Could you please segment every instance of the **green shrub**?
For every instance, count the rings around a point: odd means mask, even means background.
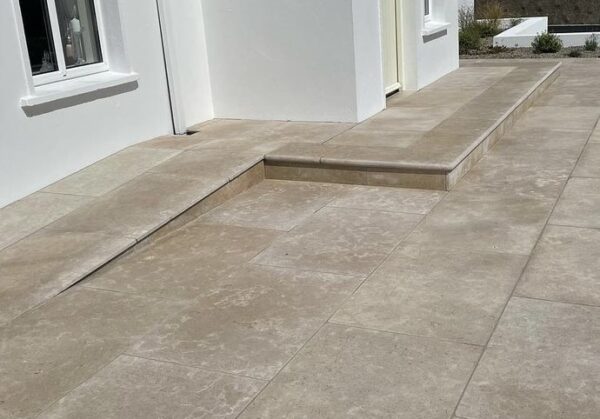
[[[554,53],[558,52],[562,49],[563,45],[562,41],[557,35],[545,32],[537,35],[532,43],[533,52],[537,54],[544,53]]]
[[[587,38],[585,42],[584,49],[587,51],[596,51],[598,48],[598,39],[596,35],[597,34],[592,34],[591,36]]]
[[[459,31],[459,46],[460,54],[467,54],[473,51],[480,49],[482,44],[480,33],[477,27],[471,27]]]
[[[580,50],[576,49],[572,50],[568,53],[568,55],[569,57],[574,58],[578,58],[582,56],[582,52]]]

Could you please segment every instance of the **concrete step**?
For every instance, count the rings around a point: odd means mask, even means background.
[[[561,62],[534,62],[508,63],[491,67],[473,65],[446,78],[419,92],[390,101],[388,109],[363,123],[322,144],[289,144],[265,155],[266,177],[273,179],[311,181],[446,190],[451,190],[457,183],[528,109],[546,88],[552,84],[560,74]]]

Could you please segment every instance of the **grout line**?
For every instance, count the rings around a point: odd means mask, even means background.
[[[456,415],[458,409],[467,391],[489,345],[504,315],[511,300],[515,295],[515,293],[522,279],[532,260],[532,257],[549,224],[549,221],[565,190],[568,182],[566,182],[562,185],[560,193],[556,199],[543,227],[539,234],[530,254],[504,305],[496,321],[487,341],[484,346],[482,351],[463,389],[452,413],[454,415]],[[570,179],[578,164],[583,154],[583,147],[580,154],[569,175],[568,179]],[[586,145],[593,134],[590,133]],[[600,120],[600,116],[597,121],[597,124]]]
[[[551,303],[564,304],[578,306],[592,308],[600,308],[600,303],[596,304],[592,304],[575,302],[558,300],[551,299],[545,298],[522,295],[517,292],[513,297],[514,298],[529,299],[527,300],[542,301]]]

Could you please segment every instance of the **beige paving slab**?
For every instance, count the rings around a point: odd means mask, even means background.
[[[424,135],[423,131],[393,130],[371,130],[351,129],[327,141],[326,145],[351,146],[363,146],[386,147],[393,147],[406,148],[418,142]]]
[[[589,177],[600,178],[600,144],[596,143],[589,143],[586,147],[573,173],[573,176],[578,177]]]
[[[100,233],[72,232],[62,232],[41,230],[0,252],[0,324],[6,323],[24,312],[56,295],[121,252],[133,244],[133,240],[117,236]]]
[[[336,323],[421,336],[427,336],[474,344],[484,345],[488,340],[506,302],[519,278],[527,258],[522,256],[494,253],[481,253],[434,249],[418,246],[400,246],[367,280],[344,306],[336,312],[331,321]]]
[[[475,373],[457,410],[457,415],[469,418],[520,418],[527,419],[550,418],[597,418],[600,410],[600,355],[597,349],[600,344],[600,308],[518,298],[512,298]]]
[[[600,124],[597,124],[597,125],[590,138],[590,143],[600,143]]]
[[[159,329],[148,335],[129,352],[140,356],[263,379],[271,379],[333,313],[335,309],[358,285],[362,278],[268,267],[247,265],[220,277],[206,286],[191,309],[172,319]]]
[[[266,180],[242,194],[237,196],[203,216],[201,222],[211,224],[221,224],[289,231],[334,199],[341,190],[338,185],[329,184]]]
[[[180,153],[175,150],[152,149],[136,147],[131,147],[115,154],[55,183],[43,190],[47,192],[98,197],[122,185],[153,167]]]
[[[193,151],[202,151],[208,149],[217,149],[220,151],[228,151],[237,154],[263,155],[291,143],[291,142],[280,137],[276,137],[272,139],[266,140],[260,137],[256,138],[250,137],[252,138],[235,138],[213,139],[205,139],[196,146],[191,148]],[[299,143],[302,144],[314,144],[312,143]]]
[[[594,178],[570,178],[564,191],[554,210],[549,222],[556,225],[562,225],[584,227],[600,228],[600,179]]]
[[[335,273],[364,275],[370,273],[416,225],[422,217],[421,215],[327,207],[321,210],[289,233],[279,238],[268,248],[256,257],[252,262],[260,264]]]
[[[107,266],[82,284],[84,286],[173,299],[186,300],[193,299],[204,292],[208,286],[218,280],[228,271],[250,260],[264,249],[274,240],[278,233],[274,231],[218,225],[207,225],[191,223],[148,245],[136,248],[125,256]]]
[[[450,248],[479,251],[489,251],[525,255],[530,253],[545,224],[554,203],[554,199],[542,199],[509,193],[477,191],[475,192],[452,192],[427,216],[422,224],[408,237],[407,242],[416,244],[429,245],[445,249]]]
[[[140,143],[135,146],[137,148],[165,149],[178,150],[187,150],[207,143],[207,140],[198,136],[192,135],[169,135],[159,137]]]
[[[87,197],[37,192],[22,199],[1,209],[0,210],[0,250],[25,237],[35,232],[50,223],[58,219],[88,202],[93,198]]]
[[[487,190],[491,191],[514,192],[542,198],[557,198],[575,165],[580,154],[584,142],[572,141],[560,142],[551,137],[543,141],[536,138],[510,136],[501,140],[462,180],[455,189],[461,191]]]
[[[427,214],[446,194],[446,192],[417,189],[410,189],[379,187],[370,187],[358,186],[344,186],[341,191],[338,197],[329,203],[329,206],[335,207],[382,211],[399,212],[419,214]]]
[[[328,325],[320,331],[288,366],[278,375],[240,417],[247,418],[314,417],[327,418],[354,417],[432,419],[450,417],[479,355],[480,349],[475,347],[426,339],[333,325]]]
[[[163,174],[194,178],[203,180],[210,179],[222,179],[226,180],[235,177],[262,160],[263,156],[259,153],[248,151],[237,151],[217,149],[203,149],[186,151],[167,161],[151,169],[151,172],[157,174]]]
[[[219,180],[215,178],[197,179],[175,175],[146,173],[133,180],[114,191],[99,198],[93,202],[78,209],[49,226],[50,229],[62,231],[95,232],[103,232],[135,238],[143,237],[153,231],[179,214],[226,182],[224,179]]]
[[[552,128],[570,130],[592,130],[596,123],[600,114],[600,109],[596,107],[558,106],[535,106],[525,113],[521,121],[522,124],[538,128]]]
[[[32,417],[85,381],[110,362],[135,341],[148,332],[150,328],[179,311],[178,305],[157,300],[115,293],[78,289],[63,294],[46,304],[27,313],[0,329],[0,387],[2,391],[1,417]]]
[[[600,305],[600,291],[597,286],[600,281],[600,230],[569,227],[548,226],[535,249],[522,279],[516,291],[518,295],[563,302],[594,305]]]
[[[340,123],[323,123],[301,122],[234,120],[217,119],[203,124],[197,128],[193,127],[192,130],[198,130],[195,136],[198,138],[217,139],[253,139],[260,138],[264,141],[276,139],[283,139],[290,142],[301,142],[320,143],[328,140],[334,136],[354,126],[354,124]]]
[[[416,131],[429,131],[452,114],[454,110],[435,107],[423,108],[393,107],[385,110],[352,129],[356,131],[373,130],[399,130],[403,131],[407,130]]]
[[[234,418],[248,404],[264,385],[261,381],[210,372],[192,368],[127,356],[119,356],[116,360],[55,404],[39,417],[44,418],[79,418],[98,419],[119,418],[144,419],[152,417],[187,418]]]

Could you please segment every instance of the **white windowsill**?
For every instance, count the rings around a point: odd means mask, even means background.
[[[82,95],[103,90],[137,81],[138,77],[138,73],[119,73],[108,71],[90,75],[35,87],[35,93],[21,98],[20,102],[21,108],[28,108]]]
[[[451,24],[447,22],[432,21],[428,21],[424,23],[424,24],[422,32],[422,36],[430,36],[446,30],[451,26]]]

